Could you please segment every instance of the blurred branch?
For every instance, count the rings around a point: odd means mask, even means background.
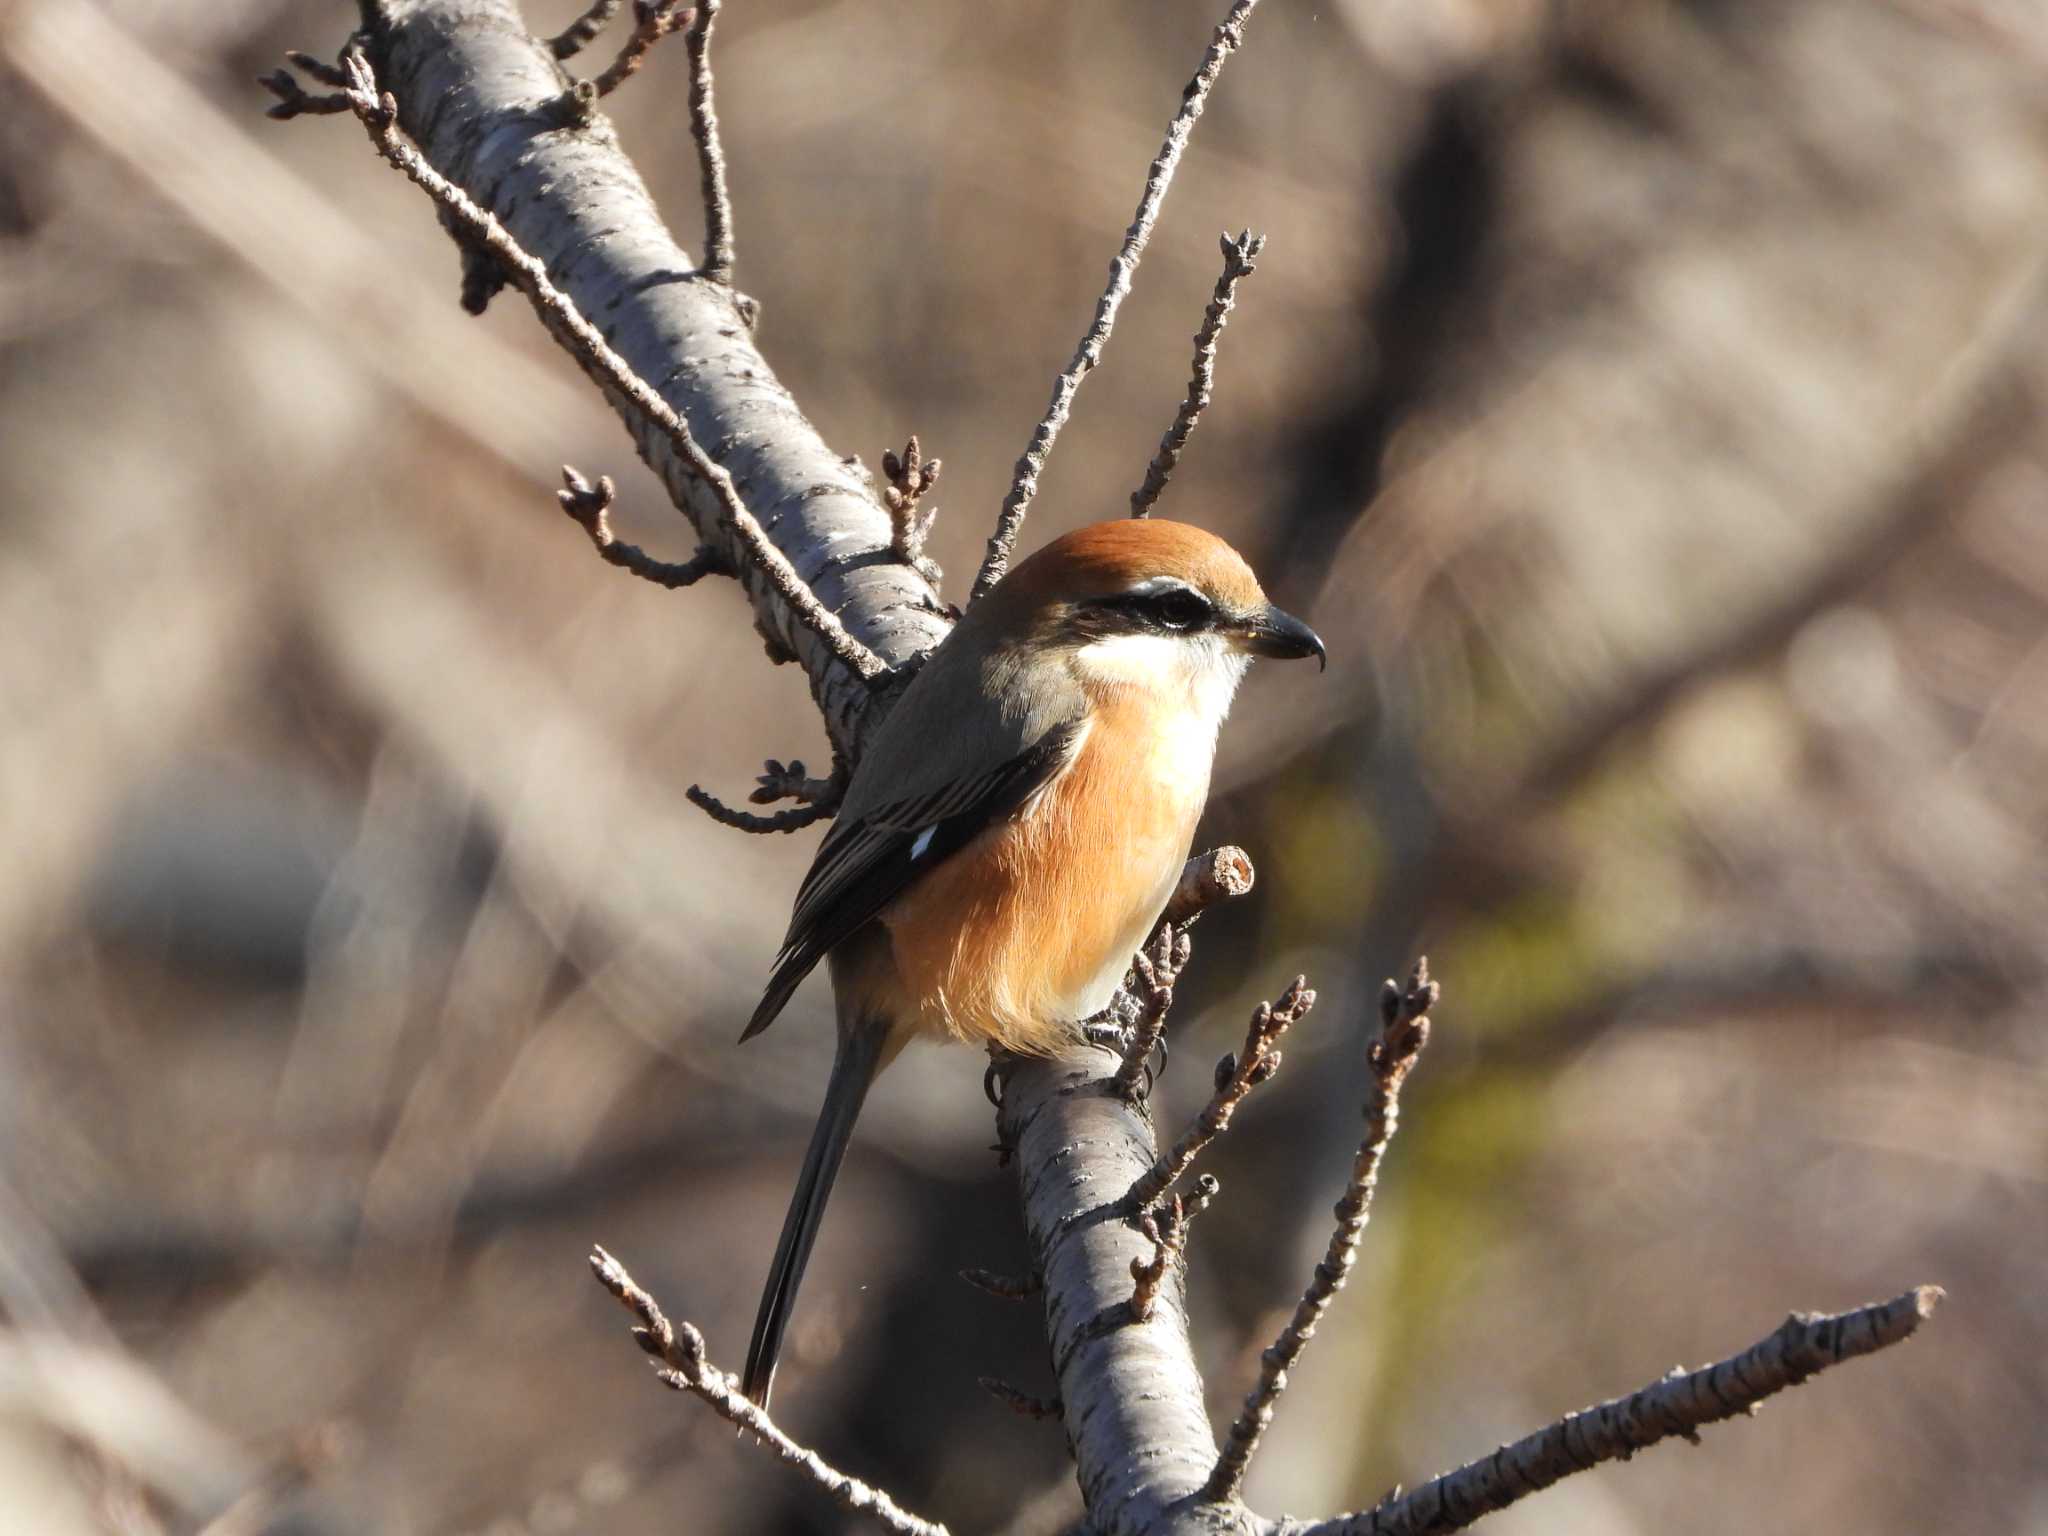
[[[520,474],[529,471],[535,443],[577,441],[601,426],[602,412],[588,389],[408,285],[382,277],[389,255],[317,188],[280,160],[100,7],[78,0],[39,0],[0,14],[0,48],[11,77],[134,179],[139,192],[173,210],[209,241],[220,258],[246,271],[367,374],[398,392],[411,407]]]
[[[1109,282],[1097,303],[1094,317],[1066,371],[1058,376],[1050,402],[1014,472],[1013,479],[970,595],[970,602],[981,598],[1005,573],[1044,466],[1084,379],[1099,363],[1123,299],[1128,295],[1140,259],[1191,133],[1226,60],[1242,43],[1244,26],[1258,0],[1235,0],[1218,28],[1198,70],[1183,93],[1181,105],[1150,168],[1137,213],[1111,266]]]
[[[1700,683],[1767,659],[1788,645],[1808,620],[1867,589],[1921,539],[1969,502],[1971,489],[1997,465],[1994,446],[2029,428],[2034,408],[2021,373],[2033,364],[2030,327],[2048,287],[2048,256],[2036,255],[1992,302],[1984,323],[1930,386],[1924,417],[1889,476],[1874,511],[1803,578],[1708,639],[1637,677],[1585,713],[1526,766],[1490,821],[1516,821],[1530,805],[1554,801],[1574,788],[1616,748],[1639,737]]]
[[[567,28],[548,42],[549,51],[556,59],[565,61],[573,57],[596,38],[616,15],[623,0],[593,0],[588,8]]]
[[[672,32],[680,30],[692,16],[692,12],[681,4],[681,0],[634,0],[635,26],[610,65],[589,83],[589,97],[596,98],[611,94],[636,72],[656,43]],[[557,58],[563,57],[558,46],[549,45]]]
[[[1298,1361],[1321,1318],[1356,1263],[1358,1242],[1368,1219],[1382,1159],[1397,1128],[1400,1090],[1429,1039],[1429,1012],[1439,999],[1439,986],[1429,978],[1426,958],[1418,958],[1406,988],[1389,979],[1382,994],[1381,1032],[1367,1053],[1371,1084],[1365,1108],[1366,1134],[1359,1148],[1345,1193],[1335,1207],[1336,1225],[1325,1253],[1291,1318],[1271,1347],[1262,1353],[1260,1378],[1231,1426],[1203,1494],[1213,1500],[1234,1499],[1287,1381],[1287,1373]]]
[[[1691,1373],[1677,1370],[1634,1394],[1573,1413],[1527,1437],[1407,1493],[1397,1493],[1372,1510],[1312,1525],[1294,1536],[1432,1536],[1461,1529],[1569,1476],[1604,1462],[1623,1459],[1675,1435],[1696,1443],[1701,1427],[1753,1412],[1766,1398],[1847,1360],[1876,1352],[1911,1337],[1945,1296],[1939,1287],[1921,1286],[1892,1300],[1840,1314],[1793,1314],[1772,1334],[1738,1355]]]
[[[1138,489],[1131,497],[1131,516],[1147,517],[1167,484],[1203,411],[1212,401],[1214,372],[1220,334],[1234,305],[1236,283],[1255,270],[1255,263],[1266,239],[1247,230],[1235,237],[1225,234],[1220,241],[1225,263],[1196,336],[1193,367],[1185,397]]]
[[[900,1536],[948,1536],[945,1527],[903,1511],[886,1493],[836,1469],[777,1427],[767,1413],[740,1392],[735,1378],[707,1362],[703,1337],[691,1323],[672,1324],[651,1295],[636,1284],[621,1264],[600,1247],[589,1256],[595,1278],[639,1320],[632,1337],[655,1360],[658,1377],[674,1390],[690,1393],[788,1463],[850,1513],[868,1516]]]

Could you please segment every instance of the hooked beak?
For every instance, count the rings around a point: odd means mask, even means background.
[[[1326,649],[1319,636],[1301,620],[1270,604],[1241,621],[1236,627],[1242,648],[1258,656],[1280,659],[1294,659],[1313,655],[1319,660],[1319,671],[1327,667]]]

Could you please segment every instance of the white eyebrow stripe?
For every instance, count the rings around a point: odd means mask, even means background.
[[[1171,591],[1187,592],[1199,597],[1203,595],[1182,579],[1166,575],[1149,577],[1125,589],[1123,595],[1140,597],[1156,595]]]
[[[913,862],[922,857],[929,847],[938,828],[936,823],[926,828],[917,835],[909,850],[909,858]]]

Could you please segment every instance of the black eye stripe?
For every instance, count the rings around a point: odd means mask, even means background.
[[[1175,584],[1147,590],[1117,594],[1101,600],[1094,606],[1139,628],[1174,633],[1184,633],[1208,627],[1216,618],[1214,606],[1202,594],[1188,587]]]

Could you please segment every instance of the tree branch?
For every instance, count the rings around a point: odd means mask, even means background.
[[[556,59],[565,61],[573,57],[596,38],[610,22],[622,4],[622,0],[592,0],[591,4],[569,27],[548,42],[549,50]]]
[[[1235,237],[1224,234],[1220,242],[1225,264],[1194,340],[1194,358],[1190,380],[1180,407],[1146,473],[1143,483],[1131,496],[1131,517],[1148,517],[1176,467],[1196,424],[1213,398],[1214,372],[1220,334],[1234,305],[1236,283],[1255,270],[1255,264],[1266,239],[1247,230]]]
[[[1051,400],[1014,472],[1014,476],[969,599],[978,600],[1004,575],[1049,453],[1069,415],[1082,381],[1099,363],[1122,302],[1130,290],[1136,270],[1189,137],[1227,58],[1242,44],[1244,26],[1258,0],[1235,0],[1216,32],[1200,66],[1183,94],[1182,103],[1150,168],[1137,212],[1111,265],[1110,278],[1070,365],[1056,380]]]
[[[1371,1083],[1365,1109],[1366,1130],[1344,1194],[1335,1207],[1336,1224],[1325,1253],[1286,1327],[1262,1355],[1260,1377],[1226,1436],[1224,1448],[1203,1492],[1213,1501],[1237,1497],[1251,1459],[1287,1385],[1287,1373],[1297,1363],[1322,1316],[1352,1270],[1377,1183],[1381,1160],[1398,1126],[1399,1092],[1429,1039],[1429,1011],[1438,1001],[1439,988],[1429,977],[1426,958],[1418,958],[1406,988],[1389,979],[1382,994],[1381,1031],[1367,1054]]]
[[[869,680],[803,618],[786,585],[750,557],[754,536],[773,543],[782,567],[809,588],[842,629],[890,667],[930,650],[948,627],[935,595],[916,571],[886,556],[894,535],[889,515],[865,477],[822,442],[754,345],[739,298],[723,285],[696,280],[697,264],[675,245],[606,121],[565,129],[554,106],[570,83],[545,43],[528,35],[511,0],[383,0],[367,33],[371,59],[423,161],[465,191],[545,273],[577,314],[604,316],[600,339],[682,421],[751,513],[735,521],[715,480],[706,481],[670,431],[577,344],[564,310],[536,306],[544,325],[576,356],[625,422],[644,457],[710,546],[737,568],[760,630],[803,667],[832,739],[853,751],[873,723]]]
[[[896,528],[867,480],[825,447],[754,348],[744,299],[678,249],[601,114],[562,110],[573,85],[545,44],[526,33],[512,0],[365,0],[367,50],[391,95],[353,104],[385,151],[523,286],[545,325],[604,392],[707,546],[737,570],[770,648],[801,662],[833,740],[854,760],[893,679],[944,635],[946,619],[928,582],[894,554]],[[1009,1064],[998,1125],[1016,1155],[1034,1271],[1043,1277],[1052,1361],[1092,1529],[1101,1532],[1303,1532],[1203,1496],[1218,1459],[1188,1336],[1186,1300],[1174,1265],[1158,1268],[1142,1324],[1133,1323],[1132,1278],[1158,1262],[1157,1248],[1129,1218],[1131,1199],[1165,1170],[1165,1189],[1193,1157],[1159,1159],[1147,1114],[1115,1091],[1113,1053],[1079,1046],[1067,1059]],[[1929,1290],[1844,1319],[1796,1320],[1743,1357],[1571,1419],[1404,1499],[1315,1528],[1324,1533],[1442,1529],[1602,1458],[1727,1415],[1829,1364],[1906,1336],[1934,1303]],[[1048,453],[1082,380],[1096,364],[1192,125],[1255,0],[1235,0],[1170,129],[1089,330],[1020,466],[975,587],[978,596],[1003,574]],[[791,1442],[706,1361],[694,1329],[678,1328],[602,1253],[598,1275],[640,1319],[642,1344],[661,1359],[664,1379],[765,1440],[843,1502],[918,1533],[938,1531]],[[1255,1020],[1254,1041],[1223,1076],[1249,1082],[1271,1066],[1270,1033]],[[394,116],[419,148],[396,139]],[[1912,1318],[1884,1316],[1910,1300]]]
[[[1844,1361],[1876,1352],[1911,1337],[1945,1297],[1939,1286],[1920,1286],[1890,1301],[1836,1315],[1793,1313],[1774,1333],[1737,1355],[1691,1373],[1676,1371],[1633,1394],[1569,1414],[1540,1431],[1370,1510],[1293,1530],[1292,1536],[1434,1536],[1463,1528],[1577,1472],[1629,1456],[1675,1435],[1697,1442],[1699,1428],[1752,1412],[1764,1399]]]
[[[728,284],[735,261],[732,228],[732,208],[726,181],[726,170],[714,100],[713,76],[709,55],[712,31],[722,0],[698,0],[695,17],[684,36],[690,65],[689,107],[692,132],[698,151],[705,222],[705,246],[701,270],[707,279]]]
[[[851,1513],[869,1516],[900,1536],[949,1536],[945,1527],[906,1512],[885,1493],[835,1468],[783,1432],[763,1409],[742,1394],[734,1377],[707,1362],[703,1337],[691,1323],[672,1324],[649,1292],[640,1287],[615,1258],[600,1247],[588,1259],[596,1279],[639,1320],[632,1337],[655,1360],[657,1374],[665,1385],[693,1395],[773,1452]]]
[[[1251,1016],[1242,1053],[1225,1055],[1216,1066],[1214,1093],[1202,1112],[1166,1153],[1134,1181],[1119,1206],[1129,1214],[1151,1205],[1189,1170],[1199,1153],[1227,1129],[1237,1106],[1257,1087],[1269,1080],[1282,1061],[1276,1044],[1285,1031],[1313,1008],[1317,994],[1306,986],[1306,977],[1297,976],[1276,1001],[1260,1003]]]
[[[701,547],[689,560],[679,563],[665,562],[647,554],[641,547],[619,541],[610,527],[609,512],[616,499],[616,486],[609,475],[601,475],[594,484],[570,465],[562,468],[564,487],[555,494],[561,507],[584,530],[602,560],[643,579],[671,590],[690,586],[711,574],[730,574],[717,552]]]
[[[366,57],[353,45],[346,56],[353,83],[346,94],[350,105],[385,158],[428,193],[468,241],[487,250],[543,315],[557,318],[563,339],[589,372],[618,391],[667,437],[673,451],[719,499],[722,524],[736,535],[747,559],[775,588],[794,616],[826,645],[832,656],[866,682],[876,681],[888,665],[846,631],[765,534],[739,494],[728,472],[698,445],[686,422],[612,348],[565,294],[554,287],[543,264],[520,248],[499,222],[432,167],[399,134],[396,100],[378,90]]]

